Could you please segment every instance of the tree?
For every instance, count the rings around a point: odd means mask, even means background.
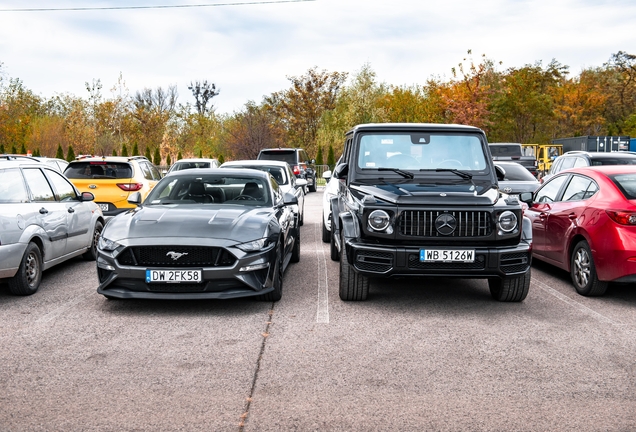
[[[66,161],[70,162],[74,160],[75,160],[76,156],[73,149],[72,145],[69,145],[66,158]]]
[[[152,160],[151,154],[150,147],[146,146],[146,149],[144,155],[148,160]]]
[[[336,160],[335,159],[333,146],[330,145],[329,147],[327,159],[327,166],[328,164],[330,170],[332,170],[335,168],[335,164]]]
[[[122,146],[121,156],[126,157],[128,157],[128,149],[125,143],[123,143]]]
[[[502,81],[502,88],[493,97],[493,102],[491,106],[493,126],[491,136],[491,141],[496,141],[526,143],[550,142],[555,125],[555,97],[557,93],[557,88],[567,72],[567,68],[553,60],[544,70],[540,62],[519,68],[512,68],[507,71]]]
[[[218,157],[219,164],[223,164],[225,161],[225,159],[223,155],[224,154],[220,154]]]
[[[118,156],[117,154],[117,150],[114,148],[112,152],[112,156]]]
[[[161,165],[161,156],[160,152],[159,147],[156,147],[155,150],[154,154],[153,163],[158,166],[159,165]]]
[[[137,142],[133,143],[132,154],[132,156],[140,156],[139,151],[137,143],[135,143]]]
[[[183,159],[181,151],[179,151],[177,155],[177,160],[179,160]]]
[[[314,66],[304,75],[299,77],[293,76],[287,78],[291,83],[291,88],[282,92],[274,93],[265,99],[266,106],[271,109],[285,131],[287,136],[287,145],[304,148],[310,154],[315,154],[317,147],[316,139],[322,116],[326,111],[331,110],[335,107],[337,94],[347,77],[347,73],[320,71]]]
[[[318,149],[316,159],[316,165],[323,165],[323,153],[322,146],[318,146]]]
[[[59,159],[64,159],[64,155],[63,150],[61,145],[62,144],[58,145],[57,151],[55,157]]]
[[[202,116],[213,111],[212,99],[219,94],[220,90],[217,90],[214,83],[209,83],[206,79],[202,82],[199,81],[191,82],[188,88],[192,93],[195,100],[195,105],[197,113]]]
[[[225,123],[225,131],[224,144],[231,152],[233,159],[255,159],[262,148],[277,147],[282,143],[279,140],[279,134],[276,132],[272,114],[270,110],[263,106],[257,106],[252,102],[248,102],[245,106],[243,111],[234,115],[234,117]]]
[[[33,153],[33,156],[36,157],[41,157],[40,149],[38,148],[37,147]]]
[[[172,164],[172,161],[169,153],[168,155],[167,153],[166,158],[166,164],[169,168]]]

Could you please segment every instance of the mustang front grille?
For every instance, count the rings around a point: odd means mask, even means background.
[[[492,229],[491,216],[490,212],[484,211],[452,211],[430,210],[410,210],[399,213],[398,224],[399,233],[404,236],[421,237],[486,237],[491,235]],[[449,234],[442,234],[436,230],[435,223],[436,219],[443,214],[448,214],[453,216],[456,222],[456,226],[453,232]]]
[[[232,266],[236,261],[236,257],[223,248],[215,247],[171,246],[136,246],[127,248],[118,255],[117,260],[120,265],[148,267],[168,267],[172,268],[187,267],[209,267]]]

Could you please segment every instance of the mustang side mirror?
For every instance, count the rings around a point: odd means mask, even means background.
[[[142,201],[140,192],[134,192],[128,197],[127,202],[131,204],[140,205]]]
[[[296,196],[296,195],[291,192],[286,192],[283,197],[283,201],[284,205],[296,205],[298,204],[298,200]]]

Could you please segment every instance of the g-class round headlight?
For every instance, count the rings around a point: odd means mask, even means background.
[[[513,231],[517,226],[517,216],[511,211],[505,211],[499,215],[498,222],[498,227],[504,232],[508,233]]]
[[[383,210],[375,210],[371,212],[368,218],[368,222],[369,228],[375,231],[384,231],[389,226],[390,222],[390,218],[388,214]]]

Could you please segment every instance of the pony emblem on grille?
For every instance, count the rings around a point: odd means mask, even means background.
[[[175,261],[185,255],[188,255],[188,253],[182,253],[171,251],[170,251],[166,253],[166,256],[168,256],[174,260]]]

